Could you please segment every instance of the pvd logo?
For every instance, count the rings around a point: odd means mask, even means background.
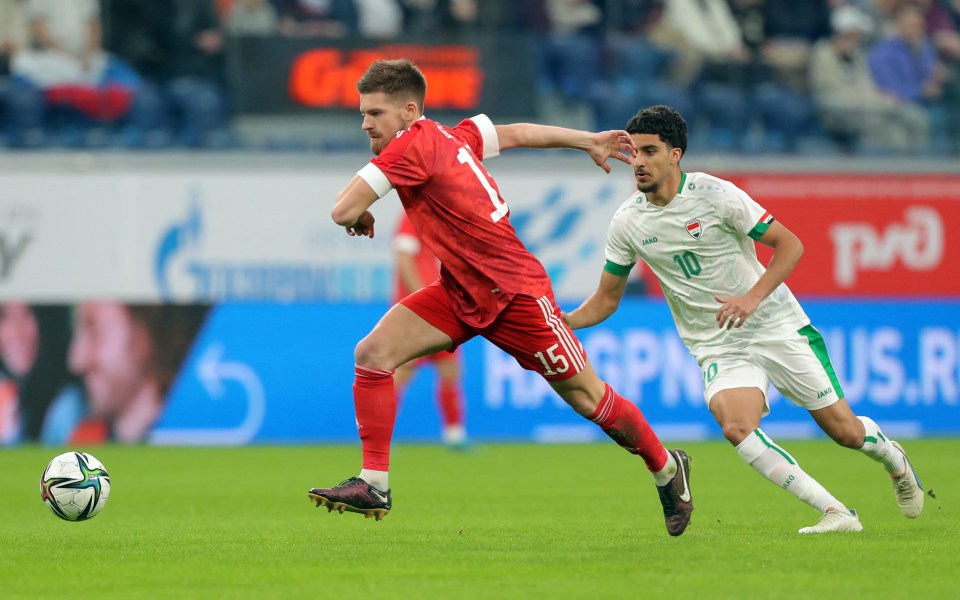
[[[6,281],[13,274],[13,270],[22,258],[34,239],[38,217],[36,211],[21,205],[2,205],[0,209],[0,282]]]
[[[920,206],[905,209],[903,221],[891,224],[882,230],[869,223],[839,223],[830,228],[830,234],[834,242],[835,276],[837,284],[841,287],[848,288],[854,285],[860,272],[890,270],[898,258],[907,269],[915,271],[927,271],[936,268],[942,260],[944,247],[944,227],[940,214],[933,208]]]

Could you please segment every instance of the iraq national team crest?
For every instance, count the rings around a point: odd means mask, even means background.
[[[686,222],[685,225],[687,231],[695,240],[699,240],[701,236],[702,232],[702,227],[699,219],[693,219]]]

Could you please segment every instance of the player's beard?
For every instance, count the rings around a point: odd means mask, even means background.
[[[660,186],[660,181],[654,180],[644,185],[639,183],[637,185],[637,190],[645,194],[648,194],[652,192],[656,192]]]

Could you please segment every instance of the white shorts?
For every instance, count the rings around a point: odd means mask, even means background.
[[[843,398],[844,394],[829,358],[823,339],[813,326],[808,325],[801,329],[784,336],[783,340],[767,340],[751,344],[747,349],[738,349],[697,357],[703,373],[705,387],[704,398],[708,405],[715,394],[723,390],[745,387],[757,387],[764,394],[765,402],[764,417],[769,413],[769,401],[767,397],[768,383],[772,383],[784,396],[795,404],[810,411],[826,407]]]

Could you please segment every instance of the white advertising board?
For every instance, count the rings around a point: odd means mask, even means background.
[[[401,206],[394,193],[374,205],[378,233],[374,239],[348,237],[331,219],[329,210],[351,171],[308,174],[301,172],[228,172],[201,174],[184,171],[156,173],[0,174],[0,299],[52,302],[107,298],[131,302],[308,301],[359,301],[388,299],[391,292],[392,263],[390,240]],[[607,224],[616,208],[630,192],[628,176],[597,173],[531,175],[511,170],[499,176],[490,164],[511,210],[511,221],[522,239],[546,266],[560,298],[576,298],[589,294],[600,275]]]

